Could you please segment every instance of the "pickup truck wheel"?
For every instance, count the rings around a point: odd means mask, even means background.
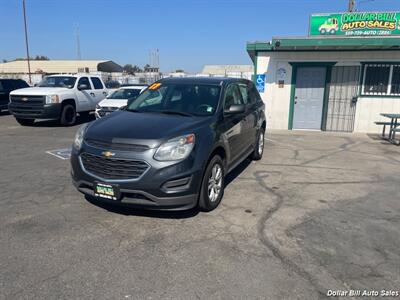
[[[262,127],[259,131],[257,138],[257,141],[253,152],[251,156],[251,159],[254,160],[259,160],[262,158],[264,150],[264,146],[265,142],[264,140],[265,134],[265,129],[263,128]]]
[[[214,209],[218,206],[221,201],[223,195],[224,189],[224,179],[225,175],[224,164],[220,156],[219,155],[215,155],[208,164],[203,176],[202,184],[200,190],[198,206],[201,210],[206,212],[210,211]]]
[[[71,126],[75,124],[76,120],[76,111],[74,106],[70,104],[67,104],[63,106],[61,114],[60,121],[61,125],[67,126]]]
[[[25,126],[29,126],[33,125],[35,120],[33,119],[26,119],[16,118],[16,120],[20,125]]]

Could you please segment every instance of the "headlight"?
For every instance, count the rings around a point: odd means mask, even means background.
[[[89,124],[84,124],[86,125],[81,126],[76,133],[74,140],[74,144],[73,145],[76,150],[80,150],[80,149],[82,145],[83,140],[86,129],[88,125]]]
[[[46,104],[60,103],[59,102],[59,96],[57,95],[47,95],[46,98]]]
[[[195,142],[195,134],[190,134],[188,135],[182,136],[169,140],[158,148],[153,158],[160,161],[173,161],[185,159],[191,152],[194,146]]]

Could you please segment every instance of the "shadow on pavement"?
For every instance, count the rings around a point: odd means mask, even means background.
[[[198,208],[189,209],[191,210],[175,211],[166,211],[148,210],[141,208],[137,208],[132,206],[120,204],[115,204],[100,200],[96,198],[88,196],[85,196],[85,199],[90,203],[101,208],[113,213],[129,216],[137,216],[154,218],[167,219],[183,219],[190,218],[196,216],[199,212]]]
[[[32,127],[66,127],[62,125],[61,125],[58,120],[37,120]],[[93,114],[89,114],[91,115],[78,116],[76,120],[76,122],[74,126],[81,125],[95,120],[95,116]]]

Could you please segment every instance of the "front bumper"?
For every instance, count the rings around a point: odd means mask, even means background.
[[[197,194],[191,194],[180,196],[158,197],[142,190],[136,190],[121,188],[120,192],[122,196],[119,200],[110,200],[95,196],[93,188],[94,188],[94,183],[82,180],[76,181],[73,178],[73,183],[77,190],[86,195],[111,204],[125,205],[140,208],[160,210],[185,210],[193,208],[197,205]]]
[[[20,104],[22,103],[15,103],[11,102],[8,106],[9,112],[17,118],[26,119],[57,119],[60,117],[61,109],[61,104],[57,103],[58,104],[32,105],[29,103]]]
[[[163,210],[184,210],[196,207],[202,178],[202,165],[196,166],[193,156],[184,161],[177,163],[161,164],[148,158],[153,156],[152,150],[150,150],[151,154],[145,155],[147,158],[143,158],[149,166],[148,170],[136,180],[103,180],[87,171],[84,167],[78,151],[73,150],[71,157],[71,162],[72,170],[71,174],[74,185],[80,192],[91,197],[95,197],[94,190],[95,183],[103,183],[118,186],[120,197],[116,200],[110,200],[98,197],[95,198],[108,203],[133,206],[141,208]],[[90,149],[90,153],[95,153],[94,149]]]

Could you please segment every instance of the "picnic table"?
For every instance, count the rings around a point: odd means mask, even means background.
[[[380,125],[384,125],[382,135],[383,138],[386,138],[385,133],[386,125],[390,126],[389,127],[389,134],[387,138],[389,141],[394,142],[395,140],[396,132],[400,132],[400,128],[398,128],[400,124],[399,122],[400,118],[400,114],[392,113],[381,113],[381,116],[391,119],[391,121],[389,122],[375,122],[378,123],[376,124],[381,123]]]

